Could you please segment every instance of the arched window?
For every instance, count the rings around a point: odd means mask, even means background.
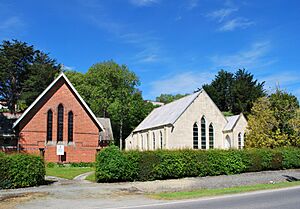
[[[68,142],[73,142],[73,113],[71,110],[68,114]]]
[[[160,148],[163,149],[163,136],[161,130],[160,133]]]
[[[206,124],[205,119],[206,118],[202,117],[201,122],[201,149],[206,149]]]
[[[143,135],[141,135],[141,150],[143,150],[143,143],[144,145]]]
[[[212,149],[214,148],[214,129],[212,124],[210,124],[209,129],[209,148]]]
[[[147,133],[146,137],[148,138],[146,139],[147,141],[146,140],[147,145],[147,149],[148,151],[150,147],[149,138],[149,134]]]
[[[153,149],[154,151],[156,147],[155,138],[155,133],[153,131]]]
[[[241,131],[238,135],[238,149],[242,149],[242,136]]]
[[[47,115],[47,142],[50,141],[52,141],[52,135],[53,119],[53,114],[52,110],[48,110]]]
[[[63,124],[64,112],[64,108],[62,104],[61,103],[58,107],[58,111],[57,124],[57,141],[63,141]]]
[[[197,123],[194,123],[193,128],[193,147],[194,149],[198,149],[198,127]]]

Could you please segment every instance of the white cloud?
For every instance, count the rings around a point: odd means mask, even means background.
[[[235,18],[224,22],[224,24],[220,26],[219,31],[232,31],[238,28],[244,29],[255,24],[254,22],[249,20],[245,18]]]
[[[238,11],[238,8],[221,8],[223,9],[216,10],[211,12],[206,15],[206,16],[210,18],[218,21],[219,22],[223,22],[225,18],[232,14],[234,12]]]
[[[151,96],[155,96],[159,95],[163,93],[168,94],[176,94],[181,93],[179,94],[191,93],[198,88],[201,88],[203,84],[208,83],[210,82],[213,77],[213,73],[203,72],[197,72],[190,71],[179,74],[171,75],[163,79],[154,81],[150,85],[151,87],[150,92]]]
[[[9,30],[9,31],[13,30],[18,29],[23,26],[24,26],[24,24],[19,17],[15,16],[8,18],[2,21],[0,21],[0,29],[1,31],[5,31]]]
[[[223,32],[232,31],[239,28],[241,29],[245,29],[255,24],[255,22],[239,15],[238,13],[239,11],[239,7],[235,6],[231,1],[226,2],[228,3],[225,2],[225,7],[223,8],[212,11],[207,14],[206,13],[206,17],[213,20],[217,22],[218,26],[218,31]]]
[[[159,0],[130,0],[130,3],[134,5],[134,6],[141,7],[149,6],[155,4],[159,2]]]
[[[245,69],[252,68],[257,68],[269,65],[274,63],[276,61],[273,59],[267,59],[267,54],[270,50],[272,44],[268,41],[264,41],[262,42],[256,42],[251,45],[248,49],[240,51],[234,54],[224,55],[215,55],[210,58],[213,63],[213,66],[219,68],[228,68],[232,69],[247,68]]]
[[[187,9],[190,10],[196,8],[198,5],[198,0],[189,0],[187,5]]]
[[[295,89],[292,87],[296,86],[298,87],[295,88],[299,88],[298,83],[299,85],[300,76],[298,73],[289,71],[287,71],[283,73],[273,73],[270,75],[261,76],[260,80],[265,81],[265,85],[269,92],[274,92],[277,86],[278,87],[285,90],[287,89],[285,88],[289,89],[289,92],[292,92],[297,95],[300,96],[300,89]]]
[[[140,51],[133,57],[133,61],[137,63],[148,63],[160,61],[161,47],[159,43],[160,39],[150,33],[128,33],[120,36],[120,38],[123,42],[135,45],[135,47],[139,49]]]

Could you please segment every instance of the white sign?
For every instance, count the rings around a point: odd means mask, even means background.
[[[57,145],[57,155],[64,155],[64,145]]]

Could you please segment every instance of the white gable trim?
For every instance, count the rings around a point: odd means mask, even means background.
[[[58,81],[61,78],[63,78],[70,87],[77,97],[78,97],[80,101],[87,110],[88,112],[92,117],[97,125],[103,130],[101,131],[105,131],[102,125],[97,119],[93,112],[91,110],[74,87],[69,80],[65,75],[62,71],[59,76],[40,94],[37,98],[25,111],[18,120],[14,122],[13,127],[14,129],[19,123],[28,113],[41,99]]]

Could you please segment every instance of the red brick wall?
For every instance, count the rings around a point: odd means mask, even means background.
[[[99,129],[76,97],[72,92],[65,82],[61,81],[56,87],[49,91],[49,93],[29,113],[31,113],[20,122],[19,131],[20,138],[19,142],[21,149],[26,152],[39,154],[39,149],[44,147],[45,153],[45,160],[49,162],[58,162],[59,157],[56,155],[57,133],[57,109],[59,104],[63,104],[64,108],[64,118],[63,141],[64,146],[65,144],[66,162],[91,162],[95,161],[96,151],[98,147],[98,137]],[[50,108],[53,113],[52,143],[46,143],[47,123],[47,113]],[[72,111],[74,115],[73,124],[73,143],[68,144],[68,111]]]

